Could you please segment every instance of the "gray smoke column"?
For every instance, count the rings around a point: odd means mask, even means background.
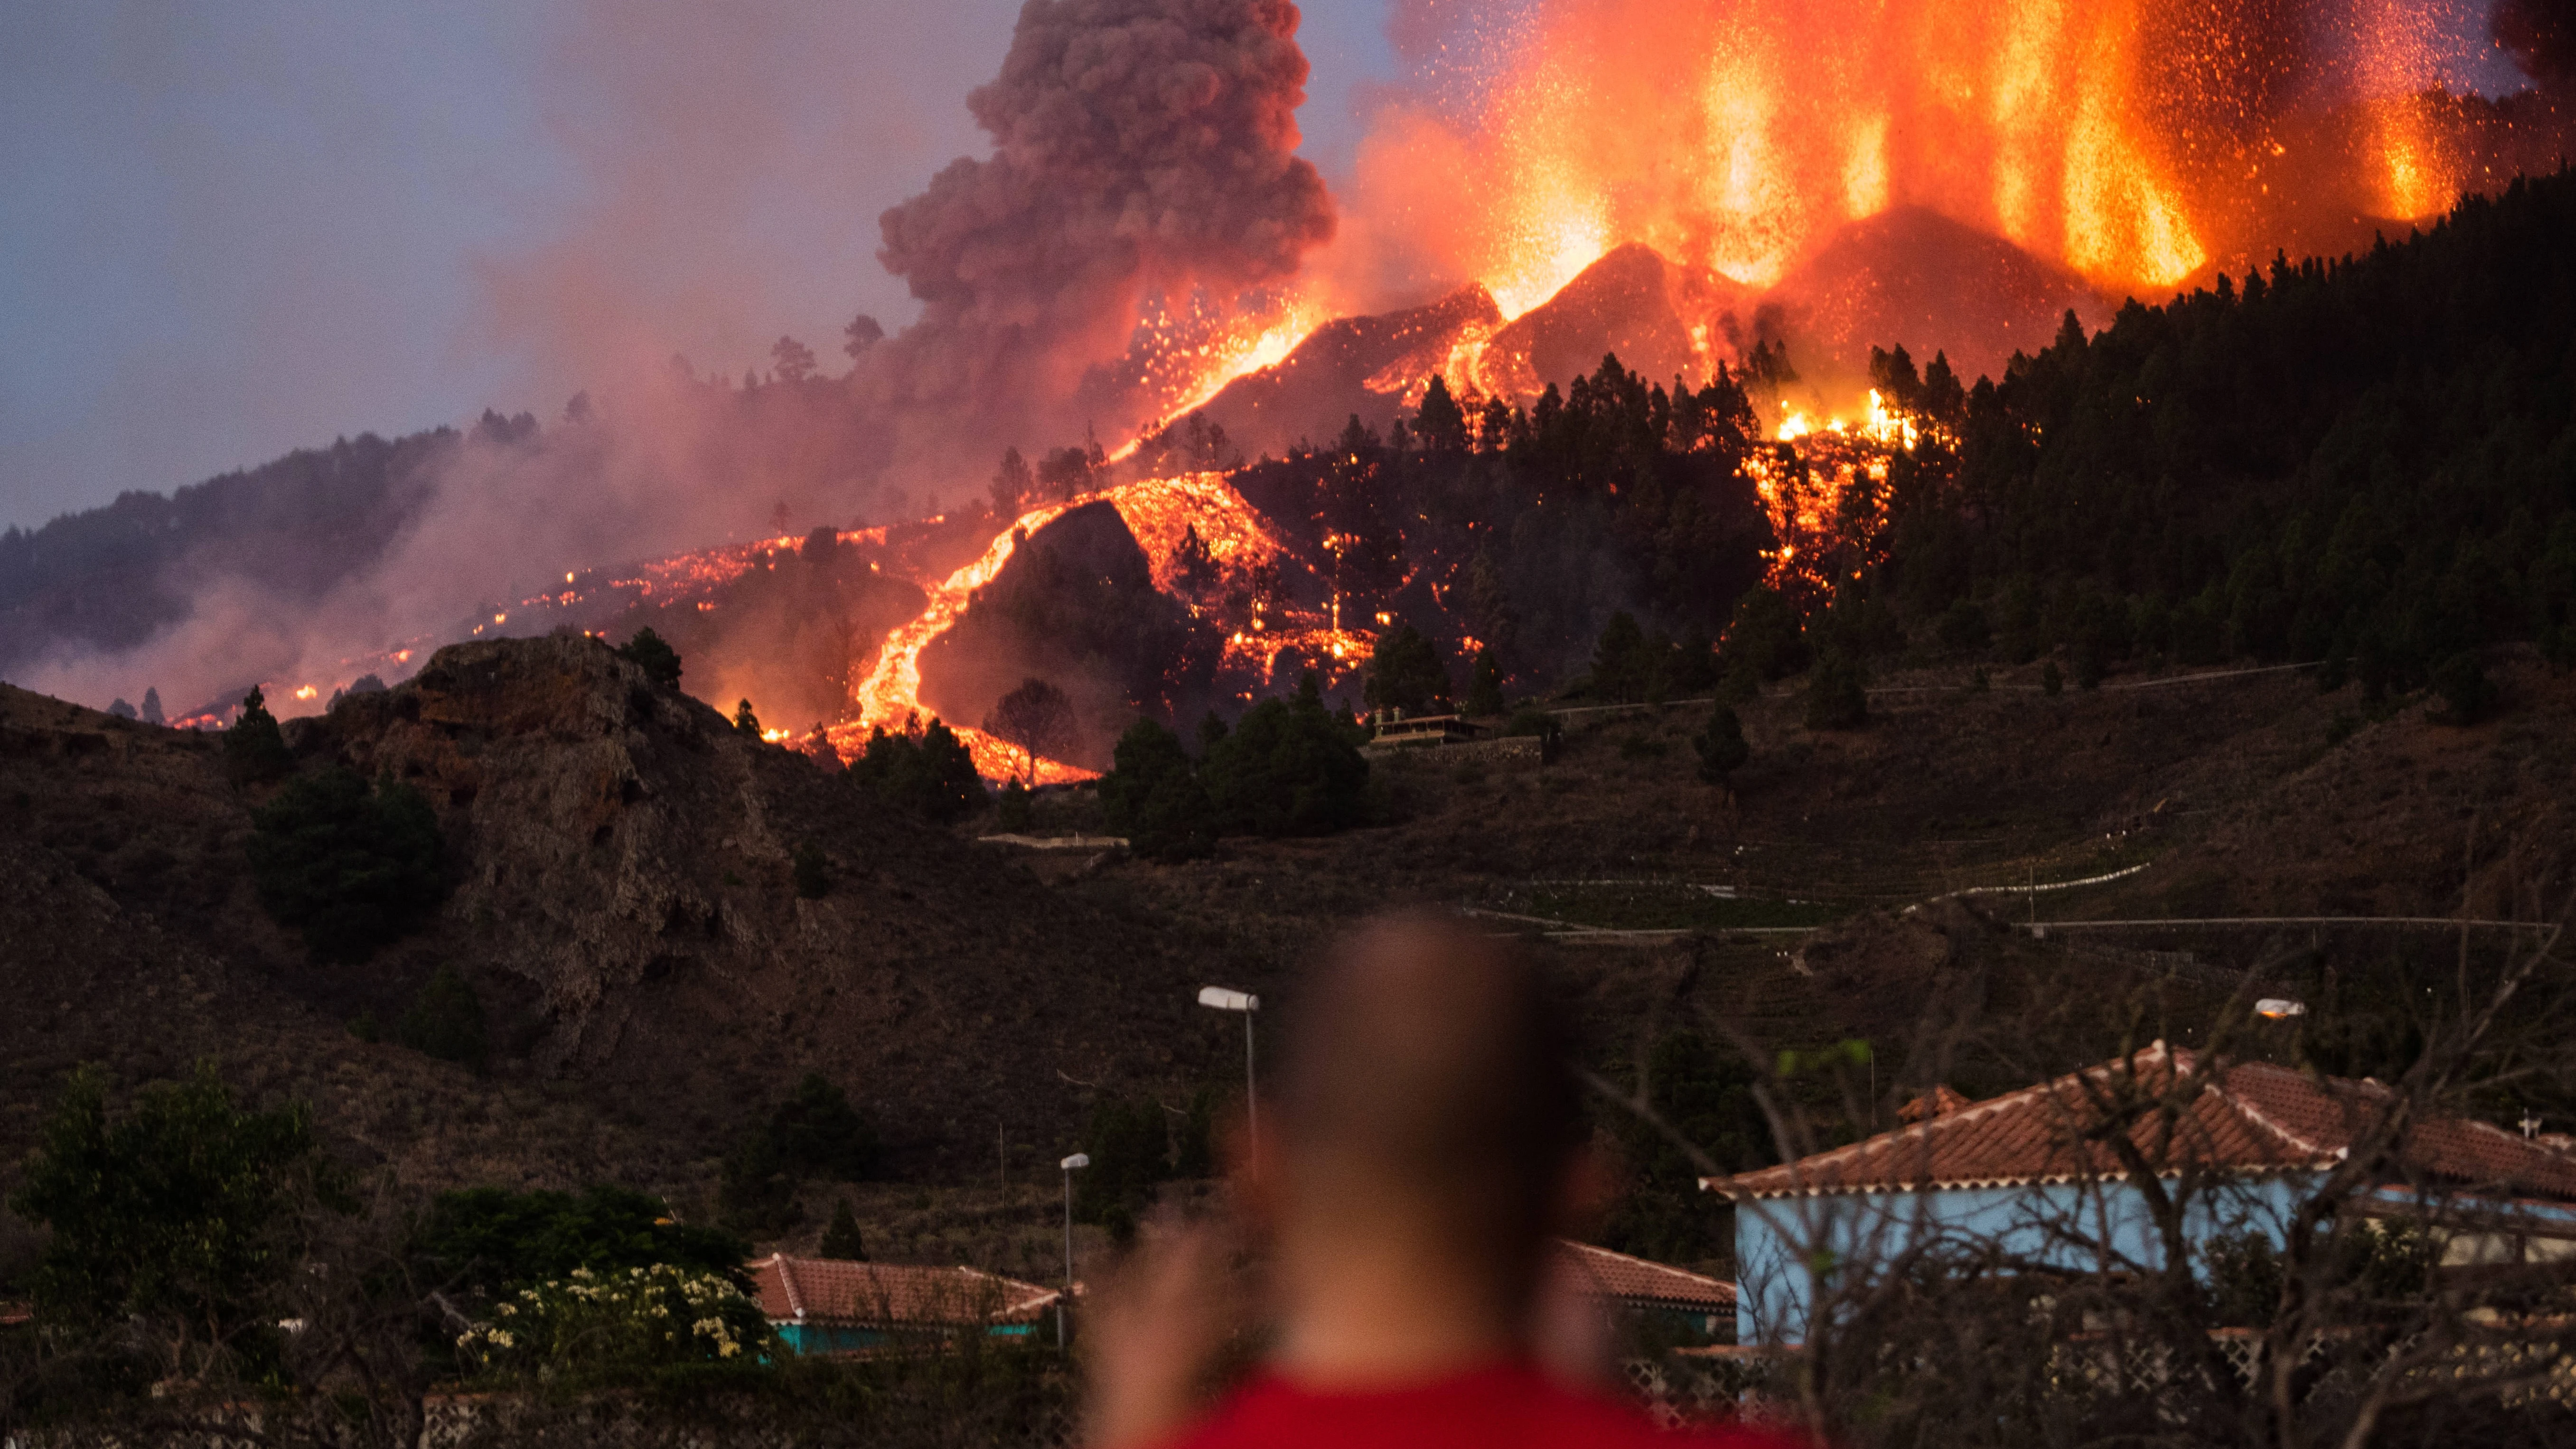
[[[1220,298],[1285,280],[1335,231],[1332,201],[1318,172],[1295,154],[1308,63],[1294,40],[1300,12],[1289,0],[1029,0],[999,78],[971,93],[968,106],[995,146],[990,159],[957,159],[920,195],[883,213],[881,261],[925,304],[921,320],[876,353],[869,367],[876,390],[907,422],[1012,417],[1060,408],[1086,369],[1123,351],[1148,291],[1178,296],[1198,287]]]

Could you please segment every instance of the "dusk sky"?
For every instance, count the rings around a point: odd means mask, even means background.
[[[837,365],[840,328],[859,310],[900,328],[914,306],[876,261],[877,217],[954,157],[986,150],[963,101],[1003,60],[1018,0],[842,0],[451,0],[435,7],[346,0],[0,0],[0,507],[0,524],[31,525],[132,489],[162,491],[362,430],[391,435],[469,418],[487,406],[551,417],[615,355],[683,353],[701,370],[737,375],[790,332]],[[1302,117],[1307,152],[1337,189],[1346,181],[1370,106],[1399,75],[1388,16],[1410,37],[1457,22],[1459,0],[1314,0],[1300,36],[1315,69]],[[2484,0],[2430,0],[2447,30],[2482,37]],[[1538,0],[1474,0],[1483,15]]]
[[[0,464],[0,524],[32,525],[130,489],[161,491],[361,430],[393,434],[468,418],[487,405],[553,415],[585,380],[585,360],[607,337],[649,334],[706,369],[739,372],[790,332],[836,363],[840,327],[862,309],[897,328],[913,305],[876,262],[877,216],[956,156],[985,150],[963,101],[994,74],[1007,47],[1018,0],[707,5],[693,0],[455,0],[436,6],[282,0],[0,0]],[[1308,4],[1301,38],[1315,68],[1303,119],[1309,155],[1336,181],[1348,168],[1368,87],[1394,75],[1383,0]],[[622,302],[623,315],[529,318],[493,303],[572,270]]]

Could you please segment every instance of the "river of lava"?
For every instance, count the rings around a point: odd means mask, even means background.
[[[1218,472],[1138,481],[1030,509],[1001,530],[978,557],[929,588],[926,608],[886,637],[868,674],[853,690],[854,718],[825,732],[830,744],[845,759],[856,757],[874,729],[900,730],[917,727],[922,715],[920,658],[926,647],[956,623],[978,591],[997,578],[1020,543],[1076,507],[1103,500],[1114,506],[1148,558],[1157,587],[1174,589],[1181,545],[1193,529],[1218,567],[1232,572],[1275,558],[1280,548],[1249,505]],[[950,724],[987,778],[1008,778],[1022,772],[1021,755],[1013,746],[971,725]],[[1042,757],[1033,771],[1038,784],[1078,782],[1096,777],[1094,771]]]

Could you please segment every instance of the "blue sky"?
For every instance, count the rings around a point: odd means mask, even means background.
[[[552,414],[586,379],[583,329],[494,315],[496,283],[582,270],[619,301],[618,326],[649,329],[704,367],[739,371],[787,331],[830,356],[841,324],[861,309],[899,326],[911,304],[874,261],[877,212],[912,193],[948,158],[982,149],[963,97],[999,67],[1018,0],[703,3],[693,0],[453,0],[432,6],[365,0],[0,0],[0,469],[0,524],[31,525],[133,488],[160,491],[348,433],[411,431],[495,407]],[[1303,116],[1310,156],[1338,181],[1358,141],[1357,105],[1395,70],[1380,0],[1308,3],[1302,39],[1316,70]]]

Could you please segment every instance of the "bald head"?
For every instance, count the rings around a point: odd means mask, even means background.
[[[1281,1154],[1299,1212],[1338,1235],[1391,1234],[1439,1244],[1503,1276],[1511,1293],[1526,1291],[1580,1132],[1560,1022],[1536,969],[1521,953],[1449,919],[1404,915],[1370,922],[1340,943],[1300,1001],[1292,1031],[1280,1114]]]

